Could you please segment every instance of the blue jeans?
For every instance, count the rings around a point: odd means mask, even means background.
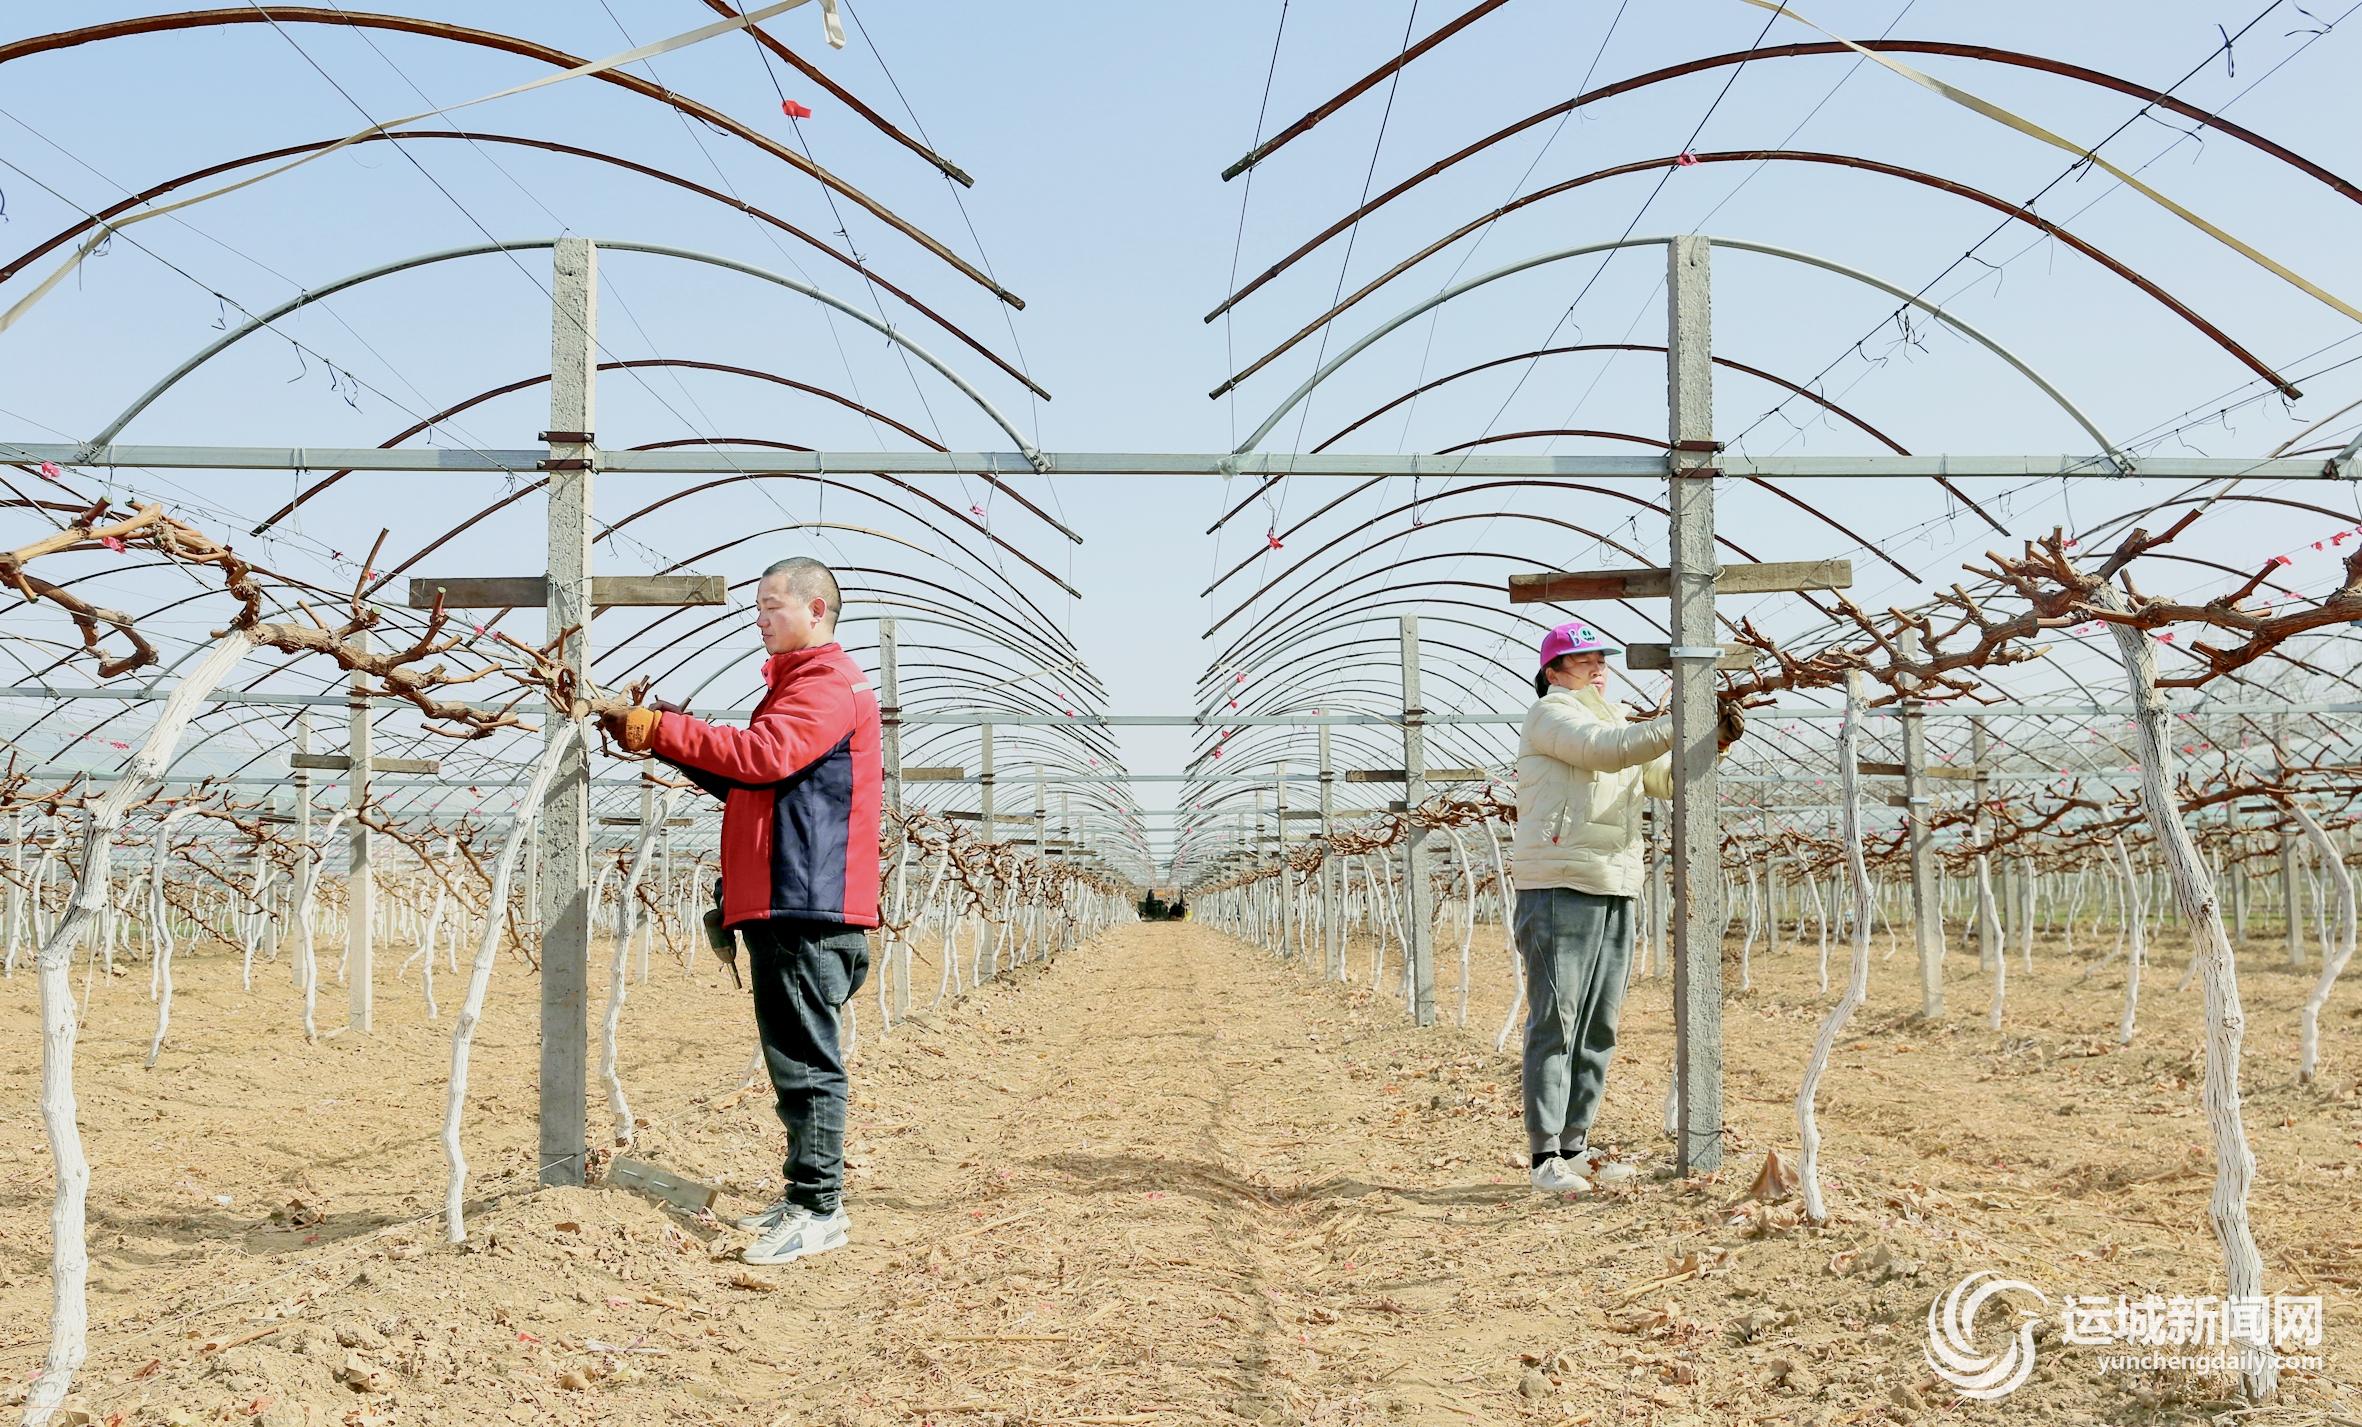
[[[838,923],[776,920],[741,925],[750,958],[749,976],[764,1059],[790,1146],[783,1166],[788,1200],[821,1216],[835,1212],[841,1197],[849,1085],[839,1039],[841,1009],[866,981],[869,964],[867,932]]]
[[[1526,973],[1528,1004],[1522,1079],[1525,1122],[1532,1154],[1582,1148],[1595,1118],[1617,1039],[1617,1027],[1634,941],[1633,898],[1596,895],[1566,888],[1519,889],[1512,927]]]

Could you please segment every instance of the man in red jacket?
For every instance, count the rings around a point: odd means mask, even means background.
[[[763,1054],[790,1142],[782,1197],[738,1224],[761,1235],[743,1254],[749,1264],[782,1264],[845,1244],[850,1224],[841,1204],[843,1150],[849,1087],[839,1040],[840,1010],[867,978],[869,959],[866,929],[878,926],[882,773],[879,709],[871,684],[834,638],[841,593],[832,572],[818,560],[797,557],[770,566],[757,586],[756,621],[766,650],[765,691],[746,730],[714,725],[670,707],[638,708],[605,719],[609,734],[628,752],[651,752],[724,801],[721,892],[723,925],[744,936]]]

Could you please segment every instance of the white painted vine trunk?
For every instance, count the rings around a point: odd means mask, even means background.
[[[2239,1069],[2244,1023],[2234,958],[2214,891],[2173,798],[2178,756],[2168,728],[2169,714],[2156,688],[2155,651],[2147,633],[2117,624],[2111,627],[2125,666],[2128,693],[2135,710],[2142,792],[2150,826],[2182,912],[2200,941],[2205,1030],[2202,1100],[2217,1165],[2209,1213],[2225,1258],[2229,1297],[2260,1298],[2263,1294],[2263,1268],[2246,1205],[2256,1167],[2242,1123]],[[2278,1364],[2268,1337],[2253,1334],[2238,1342],[2241,1383],[2250,1399],[2261,1402],[2277,1393]],[[2100,587],[2102,604],[2121,611],[2126,601],[2111,585]]]
[[[2125,996],[2118,1032],[2120,1044],[2129,1045],[2135,1035],[2141,974],[2145,962],[2144,899],[2125,845],[2119,836],[2113,844],[2123,875],[2129,932],[2127,974]]]
[[[2299,1084],[2312,1084],[2317,1069],[2320,1016],[2335,983],[2355,951],[2357,936],[2356,894],[2351,873],[2319,823],[2300,805],[2289,799],[2284,804],[2295,818],[2320,857],[2338,902],[2336,941],[2323,941],[2323,968],[2301,1011]]]
[[[620,1024],[627,994],[631,945],[640,928],[641,908],[637,894],[649,862],[652,848],[670,813],[677,790],[665,788],[658,799],[654,818],[644,822],[632,853],[630,870],[618,893],[614,939],[610,964],[610,997],[603,1020],[600,1071],[613,1110],[615,1145],[626,1148],[632,1144],[634,1124],[618,1069]]]
[[[40,1108],[50,1145],[55,1185],[51,1217],[52,1316],[49,1347],[43,1369],[28,1391],[24,1420],[28,1427],[44,1427],[55,1415],[87,1353],[87,1254],[85,1217],[89,1170],[79,1134],[73,1079],[76,1018],[68,977],[69,963],[89,920],[106,904],[112,840],[129,807],[159,784],[183,730],[207,697],[253,647],[249,635],[234,629],[210,647],[172,692],[122,777],[92,806],[87,823],[81,874],[61,915],[36,953],[43,1038]]]
[[[1491,846],[1496,882],[1500,890],[1500,908],[1505,947],[1512,967],[1515,989],[1511,1005],[1496,1038],[1496,1053],[1503,1050],[1525,1004],[1528,989],[1523,959],[1514,939],[1515,891],[1508,877],[1501,849],[1501,838],[1491,833],[1488,821],[1488,841]]]
[[[447,1239],[455,1244],[465,1239],[463,1201],[468,1165],[461,1148],[460,1136],[473,1034],[479,1021],[499,945],[504,912],[520,854],[536,822],[545,795],[560,762],[585,731],[575,723],[547,744],[535,768],[495,867],[483,929],[478,941],[466,995],[453,1032],[451,1069],[443,1131],[443,1142],[449,1166],[445,1211]]]
[[[1798,1180],[1807,1216],[1818,1224],[1829,1218],[1818,1170],[1820,1141],[1816,1112],[1817,1089],[1835,1044],[1846,1022],[1866,998],[1871,932],[1872,893],[1864,859],[1860,805],[1859,749],[1863,674],[1850,670],[1846,679],[1845,717],[1840,725],[1839,754],[1841,812],[1846,871],[1853,898],[1852,947],[1847,985],[1821,1027],[1796,1098],[1800,1140]]]
[[[164,889],[170,835],[176,824],[191,815],[194,809],[174,809],[166,815],[155,837],[153,865],[151,869],[151,955],[153,971],[152,985],[157,999],[157,1019],[149,1051],[144,1062],[145,1067],[152,1068],[156,1065],[169,1026],[173,997],[172,959],[175,946],[168,924],[168,910]]]

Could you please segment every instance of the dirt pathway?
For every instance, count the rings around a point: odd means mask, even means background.
[[[747,1236],[698,1226],[615,1190],[528,1192],[533,1038],[524,979],[501,983],[482,1032],[468,1138],[483,1194],[464,1250],[442,1245],[434,1223],[444,1023],[389,992],[375,1037],[302,1044],[256,1033],[276,991],[237,992],[234,961],[191,959],[166,1071],[142,1076],[146,1003],[122,985],[101,993],[85,1037],[84,1116],[93,1156],[94,1351],[83,1398],[97,1419],[139,1423],[729,1422],[734,1424],[1729,1423],[2205,1421],[2205,1390],[2164,1380],[2109,1380],[2059,1354],[2009,1403],[1966,1407],[1928,1389],[1919,1321],[1931,1296],[1972,1266],[2076,1276],[2074,1291],[2211,1289],[2203,1167],[2191,1158],[2186,1007],[2161,996],[2143,1049],[2104,1055],[2066,1029],[1996,1039],[1968,1019],[1922,1032],[1897,1019],[1901,979],[1886,976],[1832,1073],[1825,1114],[1834,1226],[1731,1210],[1767,1145],[1793,1137],[1784,1095],[1819,1012],[1807,956],[1757,959],[1758,990],[1730,1007],[1731,1165],[1718,1176],[1563,1203],[1524,1186],[1515,1062],[1472,1029],[1416,1030],[1366,986],[1331,986],[1198,926],[1121,927],[1052,965],[1026,968],[879,1038],[866,991],[849,1159],[850,1247],[788,1269],[746,1270],[730,1257]],[[752,1036],[746,1000],[718,979],[667,974],[633,994],[625,1074],[645,1122],[636,1154],[726,1187],[733,1213],[776,1183],[779,1131],[764,1096],[729,1097]],[[2316,1097],[2266,1088],[2250,1104],[2265,1169],[2258,1215],[2279,1287],[2303,1271],[2329,1296],[2331,1375],[2293,1381],[2284,1422],[2316,1421],[2357,1349],[2350,1270],[2361,1116],[2350,1079]],[[0,1368],[18,1380],[35,1364],[45,1312],[46,1166],[29,1113],[1,1120],[0,1281]],[[1660,983],[1639,981],[1598,1136],[1655,1161],[1666,1035]],[[2011,981],[2028,1026],[2114,1021],[2105,995],[2062,964]],[[2255,1042],[2277,1044],[2281,986],[2257,978]],[[2108,1137],[2051,1111],[2069,1102],[2106,1119]],[[0,1073],[15,1104],[29,1104],[29,1072]],[[0,1035],[27,1013],[0,1004]]]

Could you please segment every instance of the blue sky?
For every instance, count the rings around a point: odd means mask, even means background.
[[[1376,190],[1577,88],[1755,42],[1768,16],[1737,1],[1625,6],[1513,0],[1273,158],[1247,184],[1218,178],[1259,132],[1277,128],[1464,7],[1310,0],[1279,4],[985,6],[864,0],[850,47],[826,51],[815,6],[772,21],[778,37],[977,177],[964,193],[738,36],[656,60],[657,80],[785,141],[774,83],[816,111],[800,134],[816,159],[994,273],[1028,302],[1015,313],[868,216],[839,203],[854,245],[881,271],[1028,368],[1056,397],[1045,405],[922,322],[910,327],[1051,449],[1217,450],[1254,425],[1312,366],[1317,336],[1224,402],[1206,391],[1396,259],[1513,194],[1604,166],[1679,152],[1791,147],[1876,157],[2021,200],[2059,176],[2067,158],[1852,58],[1796,59],[1678,79],[1538,128],[1418,188],[1212,325],[1199,320],[1228,289]],[[568,232],[690,246],[793,272],[866,303],[850,274],[724,208],[574,158],[449,143],[364,146],[132,233],[189,277],[120,240],[0,340],[0,436],[85,435],[214,332],[225,292],[250,311],[368,265],[449,245]],[[16,254],[85,208],[199,165],[483,93],[546,72],[536,64],[413,36],[260,24],[101,43],[0,68],[1,246]],[[282,324],[293,340],[249,341],[141,416],[126,440],[375,445],[424,410],[547,367],[546,256],[476,260],[367,286]],[[2295,407],[2255,396],[2248,372],[2141,293],[2077,255],[2022,230],[2002,233],[1932,291],[2064,386],[2118,440],[2230,405],[2156,449],[2257,454],[2362,393],[2362,367],[2329,371]],[[1534,206],[1417,268],[1340,321],[1330,351],[1464,271],[1619,234],[1703,231],[1807,249],[1917,288],[1994,227],[1990,210],[1900,181],[1812,165],[1720,163],[1610,179]],[[996,501],[993,523],[1084,593],[1078,601],[1017,577],[1087,655],[1117,712],[1185,711],[1213,646],[1197,636],[1231,605],[1200,590],[1335,491],[1299,480],[1215,538],[1200,534],[1240,494],[1210,480],[1073,479],[1025,487],[1086,537],[1075,548]],[[1914,451],[2088,451],[2090,441],[2011,372],[1950,334],[1881,326],[1893,303],[1834,277],[1732,253],[1716,267],[1717,353],[1823,386]],[[616,359],[661,355],[763,367],[850,392],[958,449],[1005,444],[940,381],[913,378],[875,338],[787,296],[651,258],[608,260],[601,337]],[[1349,366],[1267,444],[1306,447],[1426,377],[1553,341],[1661,342],[1660,260],[1652,250],[1607,264],[1564,263],[1474,294]],[[2362,353],[2352,323],[2098,174],[2055,187],[2040,211],[2138,268],[2292,375]],[[1806,13],[1840,33],[1980,42],[2060,57],[2158,87],[2174,84],[2263,8],[1820,2]],[[2354,203],[2249,147],[2141,118],[2106,153],[2340,297],[2362,302]],[[467,127],[567,141],[737,192],[825,236],[840,224],[814,184],[748,146],[611,86],[579,81],[467,113]],[[2343,174],[2362,173],[2362,139],[2338,112],[2362,22],[2316,37],[2345,7],[2279,5],[2177,90]],[[1569,427],[1661,434],[1662,371],[1646,359],[1601,357],[1512,369],[1357,432],[1340,450],[1434,450],[1488,432]],[[705,434],[857,449],[879,439],[858,416],[739,380],[670,374],[604,383],[599,433],[610,447]],[[455,479],[353,479],[258,556],[331,582],[383,524],[413,548],[487,497]],[[694,0],[478,6],[417,2],[403,8],[598,55],[695,26],[709,16]],[[1800,486],[1923,575],[1953,570],[1993,540],[1933,487]],[[2045,74],[1939,58],[1912,61],[2081,141],[2115,130],[2138,103]],[[832,518],[792,493],[691,503],[619,543],[615,569],[646,569],[762,523]],[[1864,437],[1773,408],[1771,389],[1734,377],[1717,382],[1717,427],[1755,454],[1868,453]],[[2138,492],[2088,482],[2016,491],[1995,504],[2015,531],[2084,525],[2140,503]],[[2210,517],[2205,538],[2233,565],[2308,546],[2327,517],[2262,507]],[[539,509],[524,505],[438,553],[454,574],[537,569]],[[248,524],[287,499],[288,476],[199,475],[139,486]],[[1782,505],[1734,496],[1724,526],[1776,559],[1849,552]],[[545,415],[531,393],[481,407],[438,440],[528,446]],[[1133,769],[1175,771],[1192,746],[1185,733],[1124,732]],[[1532,537],[1463,523],[1452,532],[1402,529],[1401,552]],[[1621,513],[1587,519],[1647,551],[1663,532]],[[1867,596],[1897,602],[1913,588],[1862,554]],[[776,552],[744,547],[711,568],[739,579]],[[60,7],[16,8],[7,38],[59,20]],[[83,24],[164,6],[72,6]],[[984,503],[980,485],[938,482],[950,504]],[[1502,449],[1618,449],[1564,437]],[[610,476],[601,509],[642,499]],[[1766,43],[1819,38],[1781,20]],[[2303,493],[2344,511],[2349,492]]]

